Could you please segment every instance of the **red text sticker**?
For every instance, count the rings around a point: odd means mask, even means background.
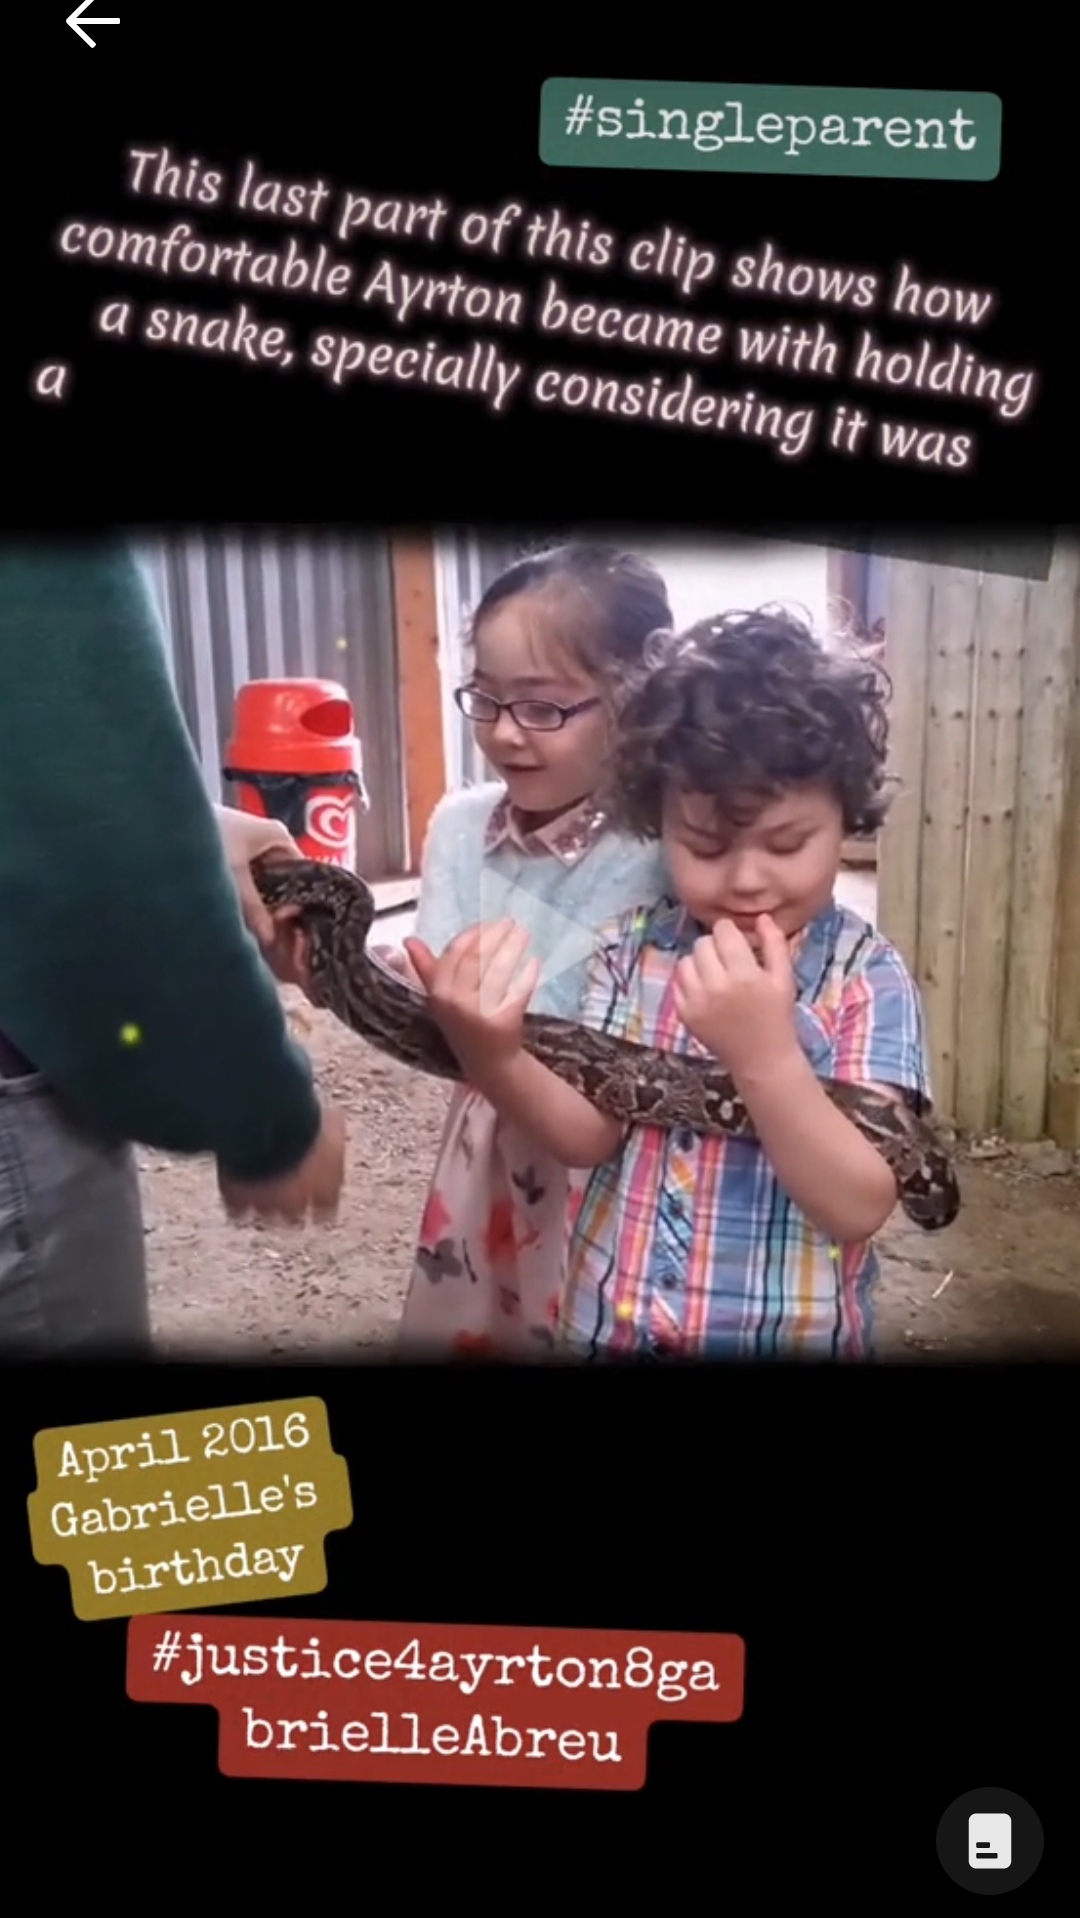
[[[160,1615],[129,1621],[127,1692],[137,1702],[212,1705],[219,1714],[219,1768],[226,1776],[637,1791],[646,1781],[648,1729],[659,1721],[730,1723],[742,1717],[746,1646],[734,1635],[396,1624]]]

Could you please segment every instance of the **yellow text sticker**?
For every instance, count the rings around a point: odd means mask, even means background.
[[[38,1564],[63,1566],[69,1574],[75,1616],[90,1621],[318,1594],[327,1586],[325,1536],[351,1525],[353,1514],[347,1464],[332,1448],[326,1403],[313,1398],[45,1430],[34,1438],[37,1488],[28,1501],[33,1554]]]

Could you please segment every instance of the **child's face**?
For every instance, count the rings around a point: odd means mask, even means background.
[[[597,783],[609,746],[609,727],[604,705],[598,703],[567,719],[559,730],[549,731],[523,727],[505,710],[494,723],[473,724],[474,735],[485,757],[505,783],[512,803],[534,819],[555,815],[590,795]],[[501,701],[553,702],[563,708],[600,698],[600,687],[558,646],[538,603],[524,595],[501,606],[478,628],[471,685]]]
[[[710,797],[671,792],[664,807],[663,844],[669,871],[678,897],[699,923],[710,929],[718,919],[731,919],[754,944],[755,922],[761,914],[771,916],[788,937],[798,932],[829,904],[839,868],[844,835],[842,811],[829,790],[797,787],[763,807],[751,823],[735,827],[721,819]]]

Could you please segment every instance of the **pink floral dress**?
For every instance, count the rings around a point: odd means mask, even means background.
[[[401,1343],[420,1356],[482,1354],[539,1358],[555,1347],[568,1218],[580,1200],[587,1174],[571,1173],[541,1153],[528,1137],[500,1118],[492,1106],[472,1089],[460,1088],[453,1097],[420,1230],[418,1248],[400,1330]],[[505,799],[494,807],[486,829],[485,853],[509,844],[532,859],[556,860],[567,875],[575,869],[605,833],[605,818],[592,806],[579,807],[539,832],[525,833]],[[533,947],[543,958],[543,929]],[[557,900],[558,880],[547,890]]]

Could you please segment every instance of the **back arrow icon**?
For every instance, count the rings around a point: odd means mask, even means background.
[[[71,15],[67,17],[66,24],[76,32],[89,47],[94,48],[96,44],[80,23],[91,0],[82,0]],[[109,17],[87,16],[86,25],[101,25],[120,24],[119,17]]]

